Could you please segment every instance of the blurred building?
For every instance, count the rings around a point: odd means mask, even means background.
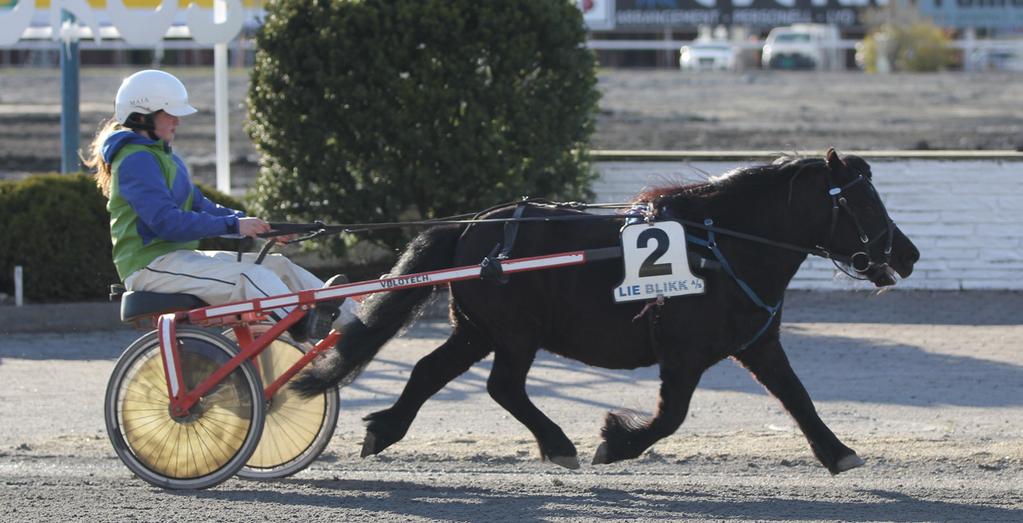
[[[142,66],[208,66],[213,64],[213,50],[211,46],[198,44],[190,35],[188,22],[191,9],[211,11],[215,0],[173,0],[173,18],[163,19],[160,12],[167,12],[164,0],[116,0],[137,24],[165,27],[166,31],[155,45],[132,45],[125,42],[112,22],[108,0],[0,0],[0,32],[9,32],[13,20],[19,18],[16,10],[21,2],[31,7],[30,19],[12,44],[6,33],[0,37],[0,67],[13,65],[51,67],[58,65],[61,47],[61,6],[88,16],[88,20],[77,20],[78,25],[83,33],[79,44],[81,65]],[[263,7],[267,0],[239,0],[244,19],[240,33],[229,44],[230,63],[235,66],[251,65],[253,57],[252,39],[265,14]],[[94,41],[92,33],[98,27],[100,41]],[[160,25],[165,20],[169,25]]]
[[[1010,36],[1023,37],[1023,0],[567,0],[577,3],[589,32],[590,43],[603,67],[679,67],[679,50],[684,43],[699,39],[727,40],[742,50],[744,63],[758,63],[760,49],[771,28],[796,24],[827,24],[837,27],[842,39],[841,54],[848,67],[854,64],[854,43],[864,37],[877,22],[877,14],[890,7],[892,2],[917,11],[960,38],[968,40]],[[191,40],[185,26],[185,11],[193,0],[177,0],[179,13],[161,45],[142,49],[132,47],[106,35],[101,43],[81,42],[81,61],[83,65],[125,65],[204,66],[213,63],[212,50]],[[31,27],[16,44],[0,47],[0,65],[27,65],[52,66],[57,63],[59,49],[52,40],[51,4],[60,0],[0,0],[0,22],[13,11],[18,2],[33,2],[35,12]],[[244,29],[230,46],[230,64],[237,66],[251,65],[253,56],[252,38],[265,14],[263,7],[268,0],[241,0],[246,14]],[[159,9],[163,0],[120,0],[127,8],[141,11]],[[109,21],[103,19],[107,0],[62,0],[87,4],[109,28]],[[195,0],[196,5],[206,9],[211,8],[214,0]],[[995,63],[985,53],[975,63]],[[973,48],[965,48],[964,61],[975,54]]]
[[[674,67],[678,65],[680,43],[707,38],[711,34],[747,49],[757,49],[772,28],[797,24],[826,24],[836,26],[844,42],[843,53],[849,66],[853,63],[853,43],[864,37],[893,2],[900,2],[899,7],[917,11],[957,37],[965,35],[972,38],[1023,36],[1023,1],[1014,0],[576,0],[591,34],[591,45],[596,51],[601,65],[620,67]]]

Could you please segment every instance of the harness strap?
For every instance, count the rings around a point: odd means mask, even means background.
[[[520,222],[519,220],[522,216],[528,204],[524,202],[517,205],[514,212],[512,221],[508,221],[504,223],[504,236],[503,247],[498,256],[499,260],[508,259],[512,251],[519,227]]]
[[[782,305],[784,298],[773,306],[766,304],[750,286],[736,274],[717,245],[714,231],[710,228],[713,224],[713,220],[708,218],[703,223],[708,227],[706,240],[687,233],[687,241],[708,248],[720,263],[722,269],[730,276],[753,303],[768,313],[767,321],[754,335],[750,340],[740,346],[732,355],[738,354],[748,348],[762,336],[773,322]]]
[[[829,175],[829,186],[828,193],[832,202],[832,207],[831,220],[828,238],[833,237],[837,222],[838,214],[841,207],[851,214],[846,203],[845,199],[842,195],[843,191],[866,179],[860,174],[854,179],[841,187],[833,186]],[[855,222],[858,229],[860,223]],[[860,229],[861,236],[862,238],[862,229]]]
[[[514,246],[521,218],[528,203],[524,201],[516,206],[512,220],[504,222],[504,235],[503,242],[496,244],[488,256],[484,257],[480,264],[481,270],[480,277],[484,280],[504,284],[508,282],[508,276],[504,273],[501,261],[508,259]]]
[[[851,210],[845,197],[838,197],[838,203],[849,216],[857,230],[861,243],[866,245],[870,240],[862,225],[856,214]]]
[[[648,319],[649,334],[651,341],[651,349],[655,356],[659,359],[662,357],[660,351],[661,347],[658,336],[659,330],[661,311],[666,298],[659,296],[657,298],[646,305],[639,316],[646,314]],[[648,309],[651,313],[647,314]]]

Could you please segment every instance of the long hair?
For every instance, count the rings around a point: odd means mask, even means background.
[[[107,138],[114,132],[126,128],[114,119],[110,118],[101,122],[95,137],[89,149],[89,158],[82,158],[83,164],[90,169],[95,169],[94,179],[97,185],[105,196],[109,198],[112,173],[110,164],[104,161],[102,152],[103,146]]]

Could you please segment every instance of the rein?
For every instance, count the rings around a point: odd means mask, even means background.
[[[289,234],[306,233],[306,235],[284,243],[295,243],[333,234],[351,234],[363,232],[414,227],[427,227],[443,225],[503,224],[513,223],[606,220],[627,220],[637,216],[625,214],[605,215],[576,215],[536,217],[484,218],[462,218],[466,216],[477,216],[488,211],[478,213],[466,214],[437,219],[396,222],[362,223],[327,225],[322,222],[302,223],[270,223],[272,231],[258,235],[263,238]],[[675,221],[687,226],[724,236],[732,237],[787,250],[834,260],[841,263],[852,264],[853,257],[832,253],[823,247],[808,247],[772,240],[758,236],[708,224],[671,216],[667,213],[662,213],[667,220]],[[558,208],[585,209],[595,208],[610,209],[629,209],[637,207],[635,203],[587,204],[579,202],[568,202],[543,205]]]

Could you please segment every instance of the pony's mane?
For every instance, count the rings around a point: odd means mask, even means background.
[[[683,184],[659,186],[647,189],[633,197],[632,203],[645,202],[653,202],[665,197],[682,195],[687,193],[692,194],[696,194],[713,188],[711,182],[695,182]]]
[[[826,167],[824,159],[814,158],[800,158],[783,155],[772,163],[733,169],[717,176],[710,177],[708,181],[655,187],[643,191],[633,198],[632,203],[649,202],[657,202],[667,198],[693,200],[708,199],[722,193],[732,193],[789,181],[809,167]]]

